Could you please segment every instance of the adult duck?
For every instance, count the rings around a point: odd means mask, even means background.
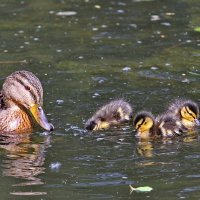
[[[43,102],[43,89],[40,81],[32,72],[26,71],[16,71],[7,77],[4,83],[1,91],[0,100],[0,133],[21,133],[26,132],[32,130],[35,121],[43,128],[48,131],[52,131],[54,128],[52,124],[48,122],[48,121],[42,108]]]

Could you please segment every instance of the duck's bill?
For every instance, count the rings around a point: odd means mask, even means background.
[[[36,104],[37,105],[32,106],[30,109],[30,111],[38,124],[43,128],[48,131],[52,131],[54,128],[54,126],[50,123],[49,123],[45,114],[41,106],[40,106]]]

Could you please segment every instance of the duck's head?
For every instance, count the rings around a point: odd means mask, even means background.
[[[186,101],[183,105],[180,110],[181,119],[183,124],[186,128],[190,128],[191,126],[191,128],[195,126],[200,126],[200,121],[198,120],[199,116],[199,108],[197,104],[191,101]]]
[[[150,136],[151,129],[153,128],[154,124],[154,118],[152,114],[150,112],[142,111],[143,112],[139,112],[135,117],[134,121],[134,125],[136,129],[137,133],[137,136],[142,138],[146,138]]]
[[[101,117],[97,117],[99,118],[92,118],[87,121],[85,125],[85,127],[87,130],[94,131],[105,129],[107,129],[110,125],[110,123],[103,118]]]
[[[30,112],[33,116],[38,124],[45,129],[45,130],[50,131],[54,129],[53,124],[49,123],[44,112],[42,108],[43,102],[43,89],[41,83],[37,77],[31,72],[27,71],[16,71],[6,78],[6,79],[3,85],[2,91],[7,101],[12,105],[14,104],[20,107],[22,107],[30,111]]]

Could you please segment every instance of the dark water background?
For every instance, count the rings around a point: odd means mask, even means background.
[[[135,112],[146,109],[156,114],[163,112],[167,104],[178,96],[192,99],[199,104],[200,98],[200,33],[193,30],[200,25],[200,4],[198,0],[182,0],[178,1],[164,0],[114,0],[110,1],[86,0],[32,0],[28,1],[0,0],[0,80],[2,84],[6,76],[15,71],[23,69],[34,72],[40,79],[44,87],[44,107],[49,119],[56,128],[51,134],[47,134],[39,128],[35,130],[33,134],[18,138],[3,138],[0,151],[0,195],[2,199],[126,199],[200,199],[200,144],[198,132],[172,141],[160,141],[149,143],[139,143],[135,137],[133,128],[128,125],[91,134],[84,130],[85,122],[97,108],[110,100],[123,97],[133,105]],[[149,193],[129,193],[129,184],[135,187],[146,186],[152,187],[153,191]]]

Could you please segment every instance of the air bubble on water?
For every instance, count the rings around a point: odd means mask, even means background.
[[[99,5],[95,5],[93,6],[97,9],[100,9],[102,7]]]
[[[62,164],[59,162],[52,162],[49,166],[52,171],[58,171],[60,168]]]
[[[59,104],[59,105],[64,103],[64,100],[60,99],[56,100],[57,104]]]
[[[160,19],[159,15],[151,15],[151,21],[156,21],[160,20]]]
[[[96,141],[100,141],[104,140],[104,138],[97,138]]]
[[[122,67],[122,71],[123,71],[127,72],[131,70],[131,68],[127,66],[123,68]]]
[[[159,67],[153,66],[152,65],[151,70],[157,70],[158,68]]]

